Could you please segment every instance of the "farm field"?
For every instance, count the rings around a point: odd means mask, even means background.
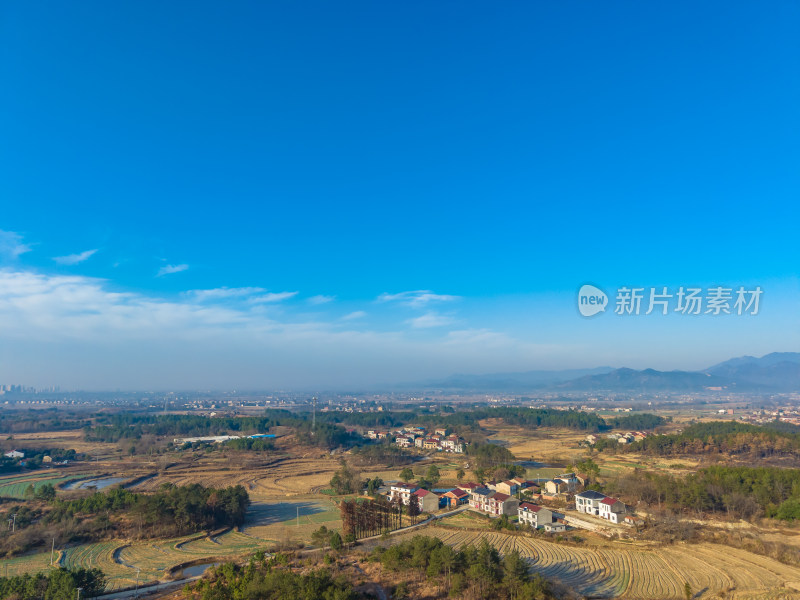
[[[282,502],[253,502],[249,510],[246,522],[242,529],[244,533],[265,540],[281,541],[290,540],[311,543],[311,534],[323,524],[329,529],[341,529],[342,525],[338,507],[330,500],[322,496],[310,496],[304,500],[294,498],[290,501]],[[297,520],[298,509],[300,514],[299,525]]]
[[[679,545],[654,548],[635,546],[574,547],[538,539],[491,532],[469,532],[440,527],[428,527],[414,532],[438,537],[454,547],[477,543],[484,538],[502,553],[518,550],[536,572],[585,596],[606,598],[645,599],[678,599],[684,597],[684,585],[688,582],[697,598],[717,598],[721,592],[726,598],[749,599],[770,597],[800,598],[800,569],[785,565],[769,558],[724,546],[709,544]]]
[[[106,452],[113,447],[107,444],[92,442],[86,442],[83,430],[77,429],[76,430],[54,431],[22,433],[13,433],[13,439],[20,446],[19,450],[23,450],[27,447],[40,447],[73,449],[80,453],[88,453],[93,455]],[[0,433],[0,437],[5,438],[10,434]]]
[[[569,461],[575,458],[583,458],[585,450],[578,445],[584,439],[587,434],[564,429],[540,428],[531,430],[508,424],[498,419],[487,419],[480,422],[481,426],[494,432],[487,438],[497,443],[502,442],[518,459],[523,460],[531,459],[546,462],[549,457],[557,456],[562,461]]]

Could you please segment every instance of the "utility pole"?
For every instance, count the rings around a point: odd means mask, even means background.
[[[312,435],[314,435],[315,431],[315,419],[316,407],[317,399],[315,395],[312,399],[313,403],[312,416]]]
[[[138,598],[139,577],[140,573],[140,569],[141,568],[137,567],[136,590],[135,593],[135,597]]]
[[[300,524],[299,517],[299,506],[296,507],[297,511],[297,526],[299,529]]]
[[[54,543],[55,539],[53,536],[51,548],[51,554],[50,565],[52,568],[53,563],[54,553]]]
[[[16,532],[15,531],[15,524],[17,513],[14,513],[12,516],[13,518],[12,533]]]
[[[81,592],[83,589],[82,587],[78,587],[76,591],[77,593],[77,600],[80,600],[80,596]]]

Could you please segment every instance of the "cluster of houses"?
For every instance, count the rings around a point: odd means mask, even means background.
[[[564,531],[566,526],[561,515],[544,506],[528,501],[518,499],[519,492],[529,491],[532,498],[543,498],[557,494],[572,493],[584,484],[583,478],[573,473],[566,473],[546,482],[542,485],[538,482],[516,478],[505,481],[491,481],[485,484],[463,483],[452,489],[438,493],[423,489],[412,483],[394,483],[388,488],[387,499],[408,505],[415,496],[421,512],[431,513],[445,507],[454,508],[466,504],[471,509],[494,517],[518,515],[519,524],[528,524],[535,528],[542,528],[549,532]],[[625,504],[619,500],[593,490],[585,490],[575,494],[575,507],[578,512],[607,520],[612,523],[634,524],[635,517],[628,515]]]
[[[25,459],[25,452],[14,449],[4,453],[4,457],[18,461],[18,465],[23,467],[27,466],[27,462]],[[64,466],[69,464],[70,460],[54,461],[50,455],[44,455],[42,458],[42,463],[54,466]]]
[[[456,453],[464,453],[466,442],[456,434],[449,434],[445,428],[436,428],[433,433],[428,433],[424,427],[413,426],[391,431],[368,430],[365,436],[371,439],[392,439],[396,445],[406,448],[417,448],[425,450],[431,450]]]
[[[628,444],[637,441],[641,441],[651,435],[646,432],[640,431],[633,431],[620,434],[621,433],[612,433],[605,436],[607,439],[614,440],[621,444]],[[594,445],[597,441],[599,436],[592,434],[586,436],[586,442],[591,445]]]

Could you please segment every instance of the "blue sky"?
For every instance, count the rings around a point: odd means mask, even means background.
[[[95,388],[360,386],[470,372],[606,365],[698,369],[733,355],[799,349],[797,230],[800,151],[799,6],[788,2],[756,7],[748,3],[503,3],[231,3],[73,2],[6,3],[0,10],[0,214],[0,382]],[[585,320],[575,310],[575,290],[590,281],[612,293],[618,286],[763,286],[763,305],[756,317],[619,317],[609,313]]]

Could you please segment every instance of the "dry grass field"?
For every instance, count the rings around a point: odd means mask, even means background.
[[[13,441],[7,441],[6,445],[13,445],[19,449],[30,448],[54,448],[73,449],[77,452],[94,455],[108,452],[113,447],[107,444],[84,441],[84,434],[82,430],[68,430],[64,431],[39,432],[31,433],[13,433]],[[6,439],[10,434],[0,433],[0,439]]]
[[[312,533],[324,524],[328,529],[341,529],[342,525],[338,507],[331,500],[324,496],[309,496],[305,498],[294,497],[290,500],[281,502],[254,502],[248,512],[247,520],[242,528],[242,532],[257,538],[283,544],[301,542],[310,545]]]
[[[458,547],[485,539],[502,553],[518,550],[536,572],[583,596],[602,598],[622,598],[634,600],[677,599],[684,597],[684,586],[688,581],[696,598],[754,599],[759,598],[800,598],[800,569],[782,564],[772,559],[728,547],[711,544],[680,545],[659,547],[617,544],[589,547],[568,546],[540,539],[490,532],[461,531],[439,527],[427,527],[415,533],[437,536],[447,544]]]

